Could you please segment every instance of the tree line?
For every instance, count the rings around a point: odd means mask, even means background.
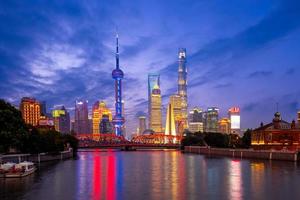
[[[67,134],[62,134],[54,130],[50,130],[37,128],[27,124],[23,120],[21,112],[10,104],[4,100],[0,99],[0,153],[8,153],[13,150],[20,153],[31,153],[33,154],[45,152],[50,153],[57,153],[64,150],[69,146],[75,151],[77,150],[78,140],[74,136]]]

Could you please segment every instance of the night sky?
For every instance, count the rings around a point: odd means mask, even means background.
[[[179,47],[187,47],[188,71],[188,100],[189,108],[196,106],[205,109],[209,106],[218,106],[221,110],[221,116],[225,116],[229,107],[238,105],[241,109],[242,128],[255,127],[262,121],[266,123],[272,120],[278,102],[283,119],[290,121],[296,118],[296,113],[300,106],[300,2],[296,0],[231,0],[197,0],[193,1],[183,0],[151,0],[138,1],[132,0],[116,1],[112,0],[66,1],[59,0],[43,1],[30,1],[9,0],[0,2],[0,97],[17,106],[24,95],[47,101],[49,112],[53,105],[63,104],[73,111],[75,99],[88,99],[90,108],[96,100],[105,100],[109,107],[113,108],[114,88],[111,72],[115,66],[115,35],[117,26],[120,40],[120,65],[125,74],[123,93],[125,100],[125,108],[128,131],[130,132],[136,128],[138,115],[147,112],[147,74],[151,72],[161,73],[161,86],[164,108],[170,95],[177,91],[177,52]]]

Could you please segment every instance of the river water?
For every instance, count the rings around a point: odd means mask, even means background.
[[[14,179],[0,180],[0,199],[56,200],[74,199],[82,200],[91,199],[95,200],[102,199],[107,199],[111,200],[118,199],[138,200],[159,199],[169,200],[174,199],[231,199],[235,200],[244,199],[300,199],[300,165],[292,162],[256,160],[243,160],[219,157],[211,158],[195,154],[183,154],[179,151],[171,150],[151,150],[128,152],[109,150],[93,150],[79,153],[77,159],[41,165],[36,173],[21,179]]]

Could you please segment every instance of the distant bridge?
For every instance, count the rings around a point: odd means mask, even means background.
[[[183,136],[175,136],[160,134],[147,134],[136,136],[130,141],[126,140],[123,136],[117,136],[114,134],[79,134],[75,136],[79,139],[79,148],[116,148],[126,150],[130,150],[150,148],[169,148],[176,149],[180,147],[180,143]]]

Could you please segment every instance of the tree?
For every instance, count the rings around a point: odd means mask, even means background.
[[[247,130],[244,134],[242,138],[243,147],[246,148],[250,148],[251,146],[251,137],[252,129],[247,129]]]

